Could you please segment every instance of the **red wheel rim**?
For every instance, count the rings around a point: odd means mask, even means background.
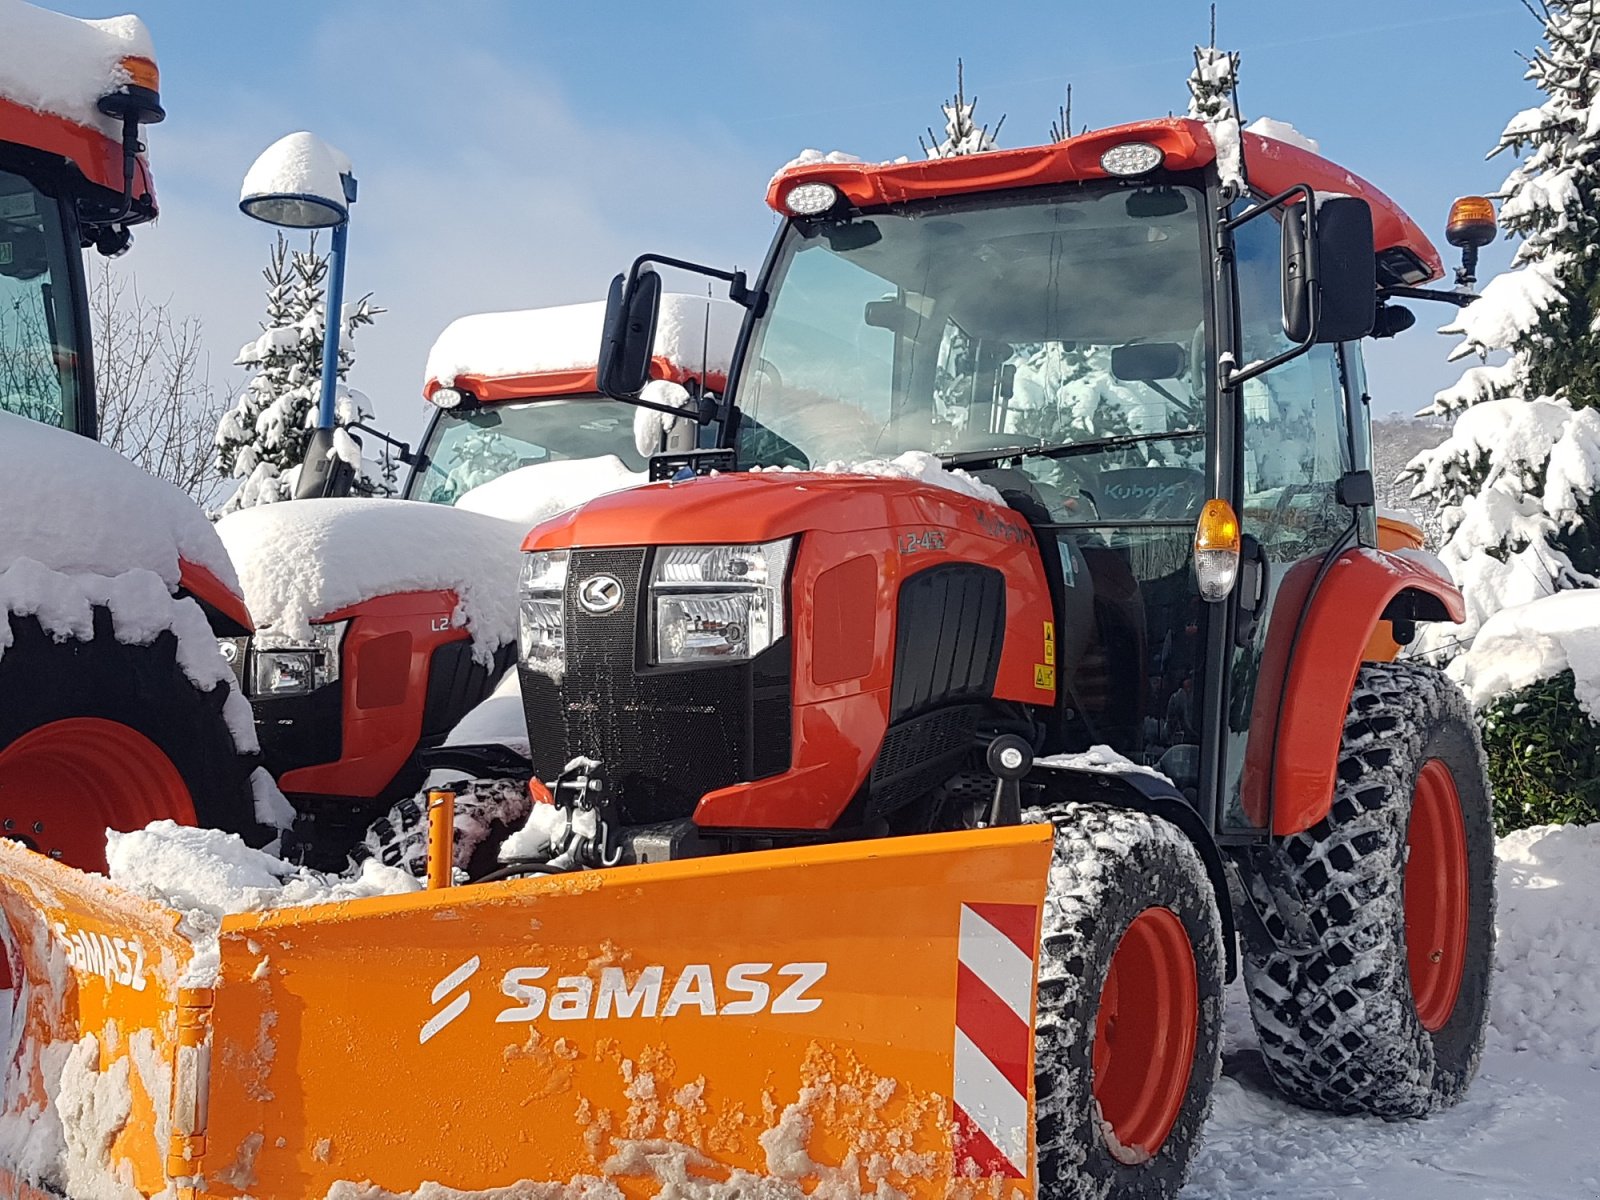
[[[82,717],[55,721],[30,731],[0,751],[0,835],[11,838],[83,870],[105,871],[105,832],[109,827],[128,832],[165,817],[187,825],[197,823],[192,797],[178,769],[157,745],[127,725],[99,718]]]
[[[1167,908],[1153,907],[1142,910],[1123,934],[1112,957],[1100,995],[1092,1053],[1093,1092],[1108,1128],[1107,1143],[1118,1160],[1140,1162],[1158,1152],[1174,1125],[1188,1089],[1198,1031],[1198,975],[1190,939],[1179,917]]]
[[[1408,969],[1416,1012],[1424,1028],[1433,1033],[1444,1026],[1454,1010],[1463,977],[1469,913],[1467,850],[1459,796],[1449,768],[1439,759],[1430,759],[1423,765],[1415,785],[1407,837],[1403,887]]]

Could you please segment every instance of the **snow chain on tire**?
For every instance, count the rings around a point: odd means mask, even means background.
[[[1052,820],[1057,830],[1044,913],[1037,1003],[1035,1083],[1039,1195],[1054,1200],[1128,1200],[1177,1196],[1207,1115],[1220,1061],[1224,977],[1221,926],[1214,892],[1201,858],[1185,836],[1167,821],[1143,813],[1094,805],[1066,804],[1029,818]],[[1108,1139],[1109,1126],[1094,1095],[1093,1057],[1099,1005],[1108,967],[1128,926],[1151,907],[1167,908],[1180,919],[1194,957],[1198,987],[1198,1012],[1194,1051],[1176,1121],[1153,1155],[1143,1159],[1124,1148],[1119,1157]]]
[[[1478,731],[1460,688],[1435,669],[1409,663],[1365,664],[1356,681],[1342,738],[1333,803],[1328,817],[1304,832],[1280,839],[1264,852],[1276,856],[1275,871],[1251,874],[1250,887],[1273,935],[1289,944],[1308,935],[1318,943],[1309,953],[1288,953],[1259,945],[1248,946],[1244,974],[1261,1050],[1276,1084],[1288,1097],[1309,1107],[1396,1117],[1420,1116],[1460,1099],[1476,1068],[1484,1033],[1493,940],[1494,872],[1492,815]],[[1454,1005],[1443,1025],[1430,1033],[1418,1016],[1407,962],[1404,887],[1408,830],[1418,774],[1431,759],[1447,766],[1459,796],[1467,856],[1468,912],[1463,973]]]
[[[510,780],[474,780],[465,783],[455,797],[454,868],[471,881],[497,869],[500,844],[526,820],[532,803],[525,784]],[[372,857],[384,865],[402,869],[420,879],[427,876],[428,833],[427,791],[398,801],[387,813],[373,822],[351,854],[352,866]]]

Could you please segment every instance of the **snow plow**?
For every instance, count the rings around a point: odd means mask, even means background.
[[[231,513],[216,526],[244,585],[256,630],[226,643],[240,686],[253,706],[264,762],[297,812],[289,852],[317,866],[339,869],[374,821],[419,790],[425,775],[416,753],[434,748],[510,669],[514,653],[517,546],[529,527],[584,499],[646,481],[652,453],[694,446],[695,422],[636,421],[646,413],[597,394],[594,378],[604,303],[463,316],[444,329],[430,353],[423,392],[432,412],[420,449],[401,452],[411,465],[402,501],[338,497],[294,500]],[[657,389],[683,400],[723,388],[739,310],[725,301],[674,295],[663,297],[665,331],[652,370]]]
[[[160,817],[211,824],[264,840],[283,815],[269,779],[254,774],[258,742],[215,640],[249,633],[250,623],[229,558],[201,511],[187,496],[96,443],[98,417],[82,248],[118,255],[130,245],[133,228],[156,217],[156,202],[141,139],[142,129],[163,119],[156,65],[146,28],[134,17],[84,22],[13,0],[0,0],[0,264],[0,566],[0,831],[50,855],[86,868],[104,867],[104,829],[135,828]]]
[[[1459,690],[1419,664],[1363,660],[1374,630],[1461,618],[1461,595],[1423,560],[1381,547],[1371,484],[1360,339],[1403,324],[1384,311],[1441,273],[1428,238],[1379,190],[1312,153],[1250,133],[1240,139],[1247,180],[1225,178],[1207,125],[1167,119],[1088,133],[1043,147],[905,164],[822,163],[781,173],[768,196],[782,223],[758,278],[647,255],[612,287],[596,381],[602,393],[645,408],[663,266],[719,277],[747,313],[722,396],[689,409],[709,445],[673,456],[671,479],[593,499],[536,527],[523,543],[517,662],[533,766],[529,821],[497,847],[499,864],[471,885],[204,920],[0,846],[0,899],[11,921],[25,1012],[0,1127],[62,1128],[59,1150],[1,1152],[18,1184],[69,1195],[584,1196],[1174,1197],[1182,1186],[1219,1070],[1224,980],[1242,970],[1267,1069],[1291,1099],[1337,1112],[1420,1118],[1464,1095],[1482,1039],[1492,941],[1492,842],[1478,736]],[[432,795],[436,884],[450,884],[450,790]]]

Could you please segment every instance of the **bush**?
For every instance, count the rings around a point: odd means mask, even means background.
[[[1600,726],[1591,720],[1576,700],[1574,675],[1570,670],[1502,696],[1479,714],[1493,792],[1497,833],[1548,823],[1590,823],[1600,821]]]

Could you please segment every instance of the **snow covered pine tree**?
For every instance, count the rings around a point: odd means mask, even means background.
[[[241,348],[235,363],[255,371],[237,401],[219,422],[216,439],[223,471],[243,482],[222,508],[225,512],[292,497],[320,393],[324,322],[323,307],[329,262],[327,256],[318,254],[314,233],[307,251],[292,250],[280,232],[262,274],[267,283],[267,310],[260,337]],[[344,427],[371,415],[363,394],[342,385],[354,358],[353,332],[383,312],[365,295],[343,311],[345,326],[339,349],[337,423]]]
[[[962,60],[958,59],[958,87],[950,102],[940,106],[944,115],[945,136],[941,141],[929,128],[927,142],[919,135],[919,145],[928,159],[940,159],[986,152],[997,148],[996,137],[1005,119],[1003,114],[992,135],[986,125],[980,127],[975,123],[976,95],[969,102],[964,95],[964,69]]]
[[[1600,598],[1560,594],[1600,586],[1600,259],[1593,250],[1600,233],[1600,70],[1600,5],[1591,0],[1544,0],[1544,38],[1525,74],[1550,98],[1512,118],[1490,155],[1510,149],[1520,160],[1499,191],[1501,225],[1521,241],[1509,270],[1494,278],[1443,332],[1463,337],[1451,358],[1479,357],[1423,414],[1456,417],[1451,438],[1411,460],[1401,477],[1414,484],[1412,498],[1435,505],[1446,537],[1440,554],[1465,592],[1468,613],[1465,627],[1436,627],[1418,641],[1418,650],[1449,662],[1480,708],[1502,830],[1536,820],[1600,815],[1600,755],[1595,722],[1600,722]],[[1586,745],[1590,752],[1574,756],[1560,748]]]

